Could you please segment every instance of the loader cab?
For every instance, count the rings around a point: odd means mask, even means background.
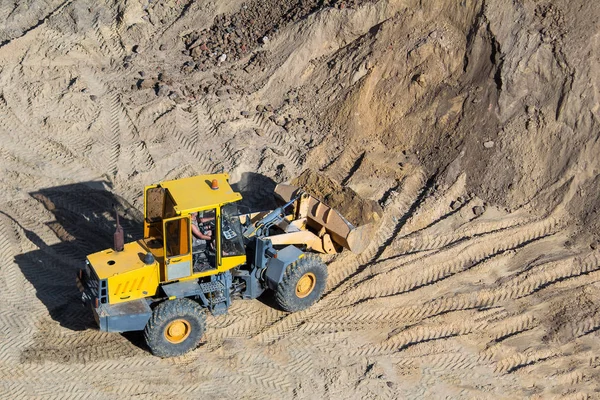
[[[233,191],[229,185],[227,174],[216,174],[180,179],[146,187],[144,195],[145,210],[144,229],[144,242],[160,265],[160,282],[201,278],[220,273],[245,263],[246,256],[236,202],[241,200],[241,195]],[[206,240],[203,246],[194,240],[192,229],[194,224],[211,233],[212,240]]]

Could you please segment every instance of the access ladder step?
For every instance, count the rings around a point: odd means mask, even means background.
[[[204,282],[199,284],[200,287],[203,293],[210,293],[224,290],[224,285],[220,282]]]
[[[214,305],[221,303],[226,301],[226,297],[224,296],[216,296],[218,297],[213,297],[209,298],[210,303]]]

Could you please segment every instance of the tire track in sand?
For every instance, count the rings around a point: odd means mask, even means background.
[[[486,260],[510,250],[516,249],[538,239],[559,231],[559,222],[554,216],[542,221],[533,223],[522,228],[518,227],[505,232],[501,231],[458,245],[445,251],[439,252],[413,262],[400,268],[393,268],[396,261],[388,261],[391,267],[389,271],[365,278],[364,282],[357,282],[350,296],[343,297],[345,304],[373,298],[384,297],[400,294],[427,286],[460,272],[465,271]]]
[[[478,289],[475,293],[462,293],[449,297],[434,300],[425,304],[404,306],[402,296],[394,296],[382,298],[374,298],[361,302],[359,307],[333,309],[331,313],[319,315],[331,323],[336,322],[387,323],[399,323],[410,324],[437,315],[459,310],[488,308],[500,305],[509,301],[525,297],[547,288],[551,290],[551,285],[594,272],[600,270],[600,258],[597,253],[591,253],[584,257],[575,256],[564,260],[543,264],[537,267],[525,276],[516,276],[496,287]]]
[[[32,132],[31,128],[17,118],[3,96],[0,96],[0,114],[4,117],[0,118],[0,130],[4,130],[7,134],[2,146],[8,152],[17,158],[23,160],[37,170],[38,174],[44,174],[51,175],[62,174],[76,178],[86,179],[91,170],[92,174],[96,174],[94,167],[85,160],[73,153],[65,146],[51,138],[42,138]],[[52,173],[48,169],[48,165],[52,165]],[[38,186],[36,177],[36,181],[31,184]]]
[[[325,168],[326,173],[333,179],[338,182],[347,181],[351,176],[354,169],[358,168],[364,154],[364,150],[359,145],[351,141],[341,154],[331,163]]]
[[[290,170],[290,172],[294,174],[298,172],[303,160],[300,150],[298,141],[283,128],[277,125],[272,121],[261,114],[255,114],[251,119],[257,129],[262,130],[270,141],[268,146],[283,154],[286,159],[290,161],[291,164],[285,164]]]

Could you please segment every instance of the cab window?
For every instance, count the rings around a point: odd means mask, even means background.
[[[190,250],[190,239],[189,235],[190,229],[189,222],[189,218],[184,217],[165,222],[165,241],[166,257],[173,257],[188,254]]]
[[[162,218],[164,199],[164,189],[160,187],[155,187],[147,190],[146,193],[146,218],[149,223],[160,221]]]
[[[221,252],[222,257],[245,255],[245,251],[238,210],[236,204],[228,204],[222,207],[221,218]]]
[[[165,198],[164,209],[163,214],[165,219],[174,217],[176,215],[175,206],[175,202],[170,194],[169,190],[165,190]]]

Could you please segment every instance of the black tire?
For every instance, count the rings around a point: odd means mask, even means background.
[[[277,287],[275,295],[275,299],[278,305],[285,311],[294,312],[303,310],[310,307],[320,299],[325,289],[328,275],[326,264],[325,266],[318,256],[307,254],[287,267],[282,280]],[[302,284],[308,280],[308,285]]]
[[[147,344],[153,354],[160,357],[169,357],[181,355],[196,348],[199,344],[205,330],[205,314],[203,308],[197,303],[190,299],[182,298],[184,299],[168,300],[159,304],[153,311],[152,316],[145,327],[144,334]]]

